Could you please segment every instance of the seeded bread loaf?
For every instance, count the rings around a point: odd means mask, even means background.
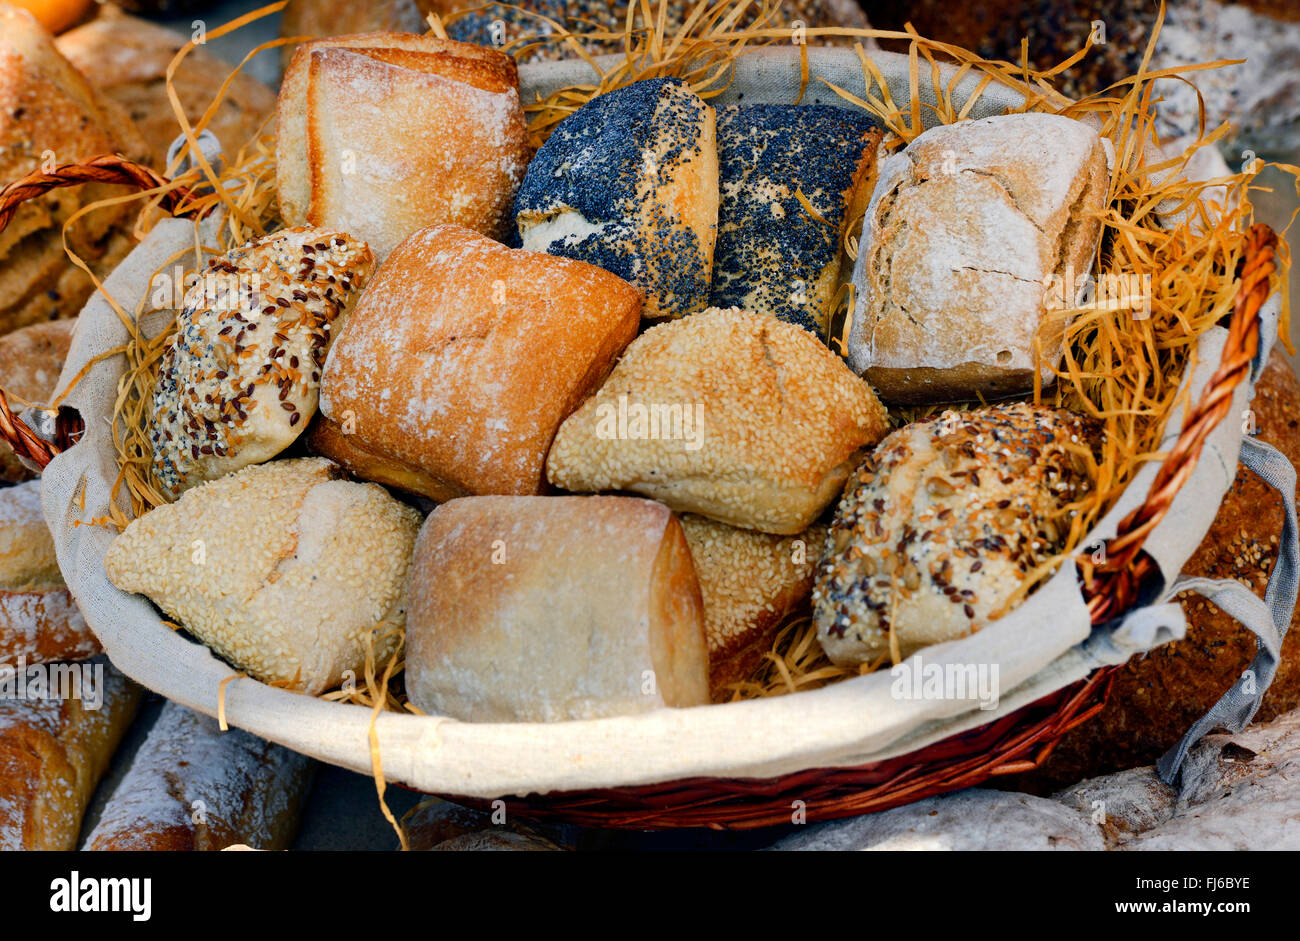
[[[520,188],[514,207],[523,248],[585,261],[601,267],[644,289],[646,300],[643,315],[648,318],[677,317],[707,308],[714,254],[719,194],[715,111],[678,79],[651,79],[633,83],[597,97],[561,122],[536,154]]]
[[[20,657],[28,663],[43,663],[59,660],[79,660],[99,654],[101,648],[82,617],[65,584],[57,564],[53,541],[42,514],[40,499],[40,481],[36,480],[0,489],[0,664],[16,664]]]
[[[376,631],[375,650],[381,660],[393,643],[392,631],[405,625],[407,572],[421,516],[378,486],[342,481],[339,467],[318,457],[257,464],[187,491],[176,503],[160,506],[132,522],[111,544],[104,558],[108,577],[120,590],[142,593],[235,667],[265,682],[314,695],[339,685],[349,672],[358,677],[365,666],[366,634]]]
[[[710,305],[721,308],[736,307],[773,315],[824,337],[834,297],[841,283],[842,239],[846,222],[857,218],[870,195],[881,131],[867,112],[820,105],[740,105],[718,111],[718,145],[721,191]]]
[[[715,309],[651,327],[634,340],[605,383],[561,426],[547,460],[547,474],[554,485],[575,492],[632,491],[660,500],[674,510],[701,514],[734,526],[787,535],[802,533],[835,498],[866,447],[878,441],[887,432],[886,412],[869,387],[808,331],[765,314]]]
[[[0,337],[0,385],[6,393],[11,408],[18,410],[24,403],[42,405],[48,404],[53,394],[71,343],[76,317],[63,320],[34,324]],[[8,443],[0,442],[0,481],[16,482],[35,476],[18,458]]]
[[[782,621],[809,594],[818,561],[825,543],[826,527],[818,523],[799,535],[782,537],[738,528],[688,513],[680,518],[699,579],[704,608],[704,625],[709,657],[710,687],[714,702],[725,702],[733,696],[733,685],[750,677],[762,661]]]
[[[299,48],[287,70],[278,103],[277,180],[280,203],[286,221],[339,229],[367,242],[380,262],[410,233],[432,223],[456,223],[500,239],[510,230],[509,207],[523,175],[529,152],[515,64],[508,56],[490,49],[431,37],[397,33],[373,33],[315,41]]]
[[[1036,373],[1048,385],[1061,358],[1066,316],[1092,266],[1108,184],[1106,156],[1098,133],[1083,123],[1055,115],[1028,112],[932,128],[883,163],[865,218],[853,275],[855,303],[848,345],[849,366],[866,377],[888,402],[937,402],[1002,396],[1031,390]]]
[[[683,707],[708,703],[708,662],[703,633],[700,590],[683,530],[671,512],[653,501],[624,497],[488,497],[451,500],[431,513],[416,544],[407,632],[407,689],[412,702],[425,712],[472,721],[555,721],[637,713],[668,706]]]
[[[1063,508],[1092,486],[1086,472],[1090,433],[1084,420],[1072,412],[1014,402],[963,413],[948,411],[936,418],[910,424],[888,436],[853,474],[836,511],[812,592],[819,640],[831,660],[844,665],[871,662],[890,654],[892,640],[902,658],[932,644],[969,635],[999,616],[1032,569],[1059,549],[1070,524]]]
[[[579,261],[510,249],[482,235],[455,225],[434,225],[413,234],[388,259],[358,305],[325,366],[321,410],[330,423],[312,437],[311,445],[358,475],[440,500],[472,494],[537,494],[543,486],[546,454],[559,425],[602,380],[641,322],[638,290],[610,273]]]
[[[197,484],[277,455],[304,431],[317,408],[321,375],[330,345],[374,269],[370,248],[347,235],[318,229],[292,227],[248,243],[211,262],[202,278],[186,292],[184,309],[177,316],[177,331],[168,339],[153,392],[153,412],[149,430],[156,479],[173,496]]]

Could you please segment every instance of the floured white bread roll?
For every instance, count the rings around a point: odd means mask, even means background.
[[[809,594],[828,528],[818,523],[796,536],[778,536],[739,528],[688,513],[681,520],[699,580],[704,604],[704,624],[709,656],[711,695],[716,703],[731,699],[733,685],[750,677],[762,661],[782,621]]]
[[[100,652],[100,646],[83,619],[66,586],[58,568],[53,541],[42,514],[40,499],[40,480],[0,489],[0,664],[15,664],[20,656],[30,663],[84,659]]]
[[[707,308],[719,204],[718,162],[715,111],[679,79],[642,80],[597,97],[560,123],[530,164],[514,205],[523,248],[588,261],[616,274],[645,290],[645,318],[676,317]]]
[[[314,426],[308,444],[357,475],[442,501],[471,494],[537,494],[543,486],[546,455],[558,426],[604,378],[640,324],[640,294],[635,288],[608,272],[575,260],[511,249],[459,225],[433,225],[410,236],[384,263],[326,362],[321,397],[324,420]]]
[[[548,478],[558,487],[577,492],[627,490],[653,497],[677,511],[697,513],[740,527],[782,534],[800,534],[840,492],[843,483],[861,458],[861,449],[880,440],[887,431],[887,414],[869,387],[811,333],[769,315],[715,309],[654,326],[633,341],[604,384],[559,429],[547,461]]]
[[[708,662],[703,633],[700,589],[682,527],[670,511],[653,501],[624,497],[486,497],[451,500],[431,513],[416,544],[407,627],[406,680],[410,700],[424,712],[473,721],[554,721],[639,713],[666,706],[681,707],[708,703]]]
[[[156,479],[172,495],[245,466],[270,459],[290,445],[304,431],[316,410],[322,370],[333,338],[373,272],[374,260],[367,245],[339,232],[295,227],[255,240],[210,261],[206,272],[185,294],[185,308],[177,315],[177,328],[164,349],[153,394],[153,412],[149,430]]]
[[[264,682],[313,695],[339,685],[348,670],[359,676],[365,662],[365,635],[373,629],[382,634],[404,623],[411,551],[420,523],[420,513],[389,496],[381,487],[342,480],[339,467],[318,457],[258,464],[186,492],[177,502],[159,507],[132,522],[111,544],[104,560],[109,579],[121,590],[141,593],[237,668]],[[393,640],[375,644],[381,658]]]
[[[491,49],[427,36],[378,32],[324,39],[300,46],[285,74],[278,101],[277,182],[280,205],[286,221],[341,229],[367,241],[380,262],[408,235],[429,223],[456,223],[500,239],[510,229],[509,207],[526,168],[529,151],[515,65],[510,57]]]
[[[1065,309],[1071,308],[1092,265],[1109,181],[1105,153],[1098,133],[1080,122],[1054,115],[1027,113],[962,122],[927,130],[902,151],[884,161],[866,215],[853,277],[856,299],[848,346],[849,365],[873,384],[887,401],[934,402],[1007,395],[1033,388],[1035,368],[1047,385],[1062,354]]]
[[[891,629],[903,658],[925,646],[966,636],[998,617],[1034,567],[1060,550],[1070,525],[1068,505],[1084,496],[1092,485],[1088,471],[1092,429],[1082,417],[1068,411],[1014,402],[961,413],[953,411],[894,431],[856,471],[840,501],[817,575],[813,595],[819,640],[831,660],[842,665],[869,662],[889,654]]]

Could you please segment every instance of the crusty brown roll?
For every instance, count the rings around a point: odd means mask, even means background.
[[[522,247],[600,265],[645,291],[645,318],[679,317],[707,308],[718,221],[719,176],[715,110],[677,77],[640,80],[598,96],[560,122],[530,164],[514,205]]]
[[[892,640],[903,657],[932,644],[969,635],[999,616],[1035,565],[1059,551],[1069,527],[1064,508],[1092,488],[1087,470],[1090,429],[1081,417],[1065,410],[1017,402],[960,413],[953,411],[903,427],[885,439],[851,477],[836,512],[812,593],[820,643],[832,661],[842,664],[869,663],[891,652]]]
[[[1036,373],[1045,385],[1053,382],[1062,353],[1066,318],[1091,270],[1109,179],[1104,148],[1096,130],[1078,121],[1055,115],[1028,112],[932,128],[882,163],[864,222],[854,271],[855,305],[848,341],[848,364],[872,383],[887,401],[934,402],[1003,396],[1032,390]],[[1141,289],[1121,291],[1140,305]]]
[[[77,319],[70,319],[35,324],[0,337],[0,384],[9,399],[10,407],[16,409],[24,403],[46,405],[53,395],[65,359],[69,350]],[[28,479],[36,475],[22,464],[7,443],[0,442],[0,480],[14,482]]]
[[[58,660],[78,660],[98,654],[101,648],[82,617],[65,584],[58,568],[52,539],[42,514],[40,502],[40,484],[39,480],[0,489],[0,663],[43,663]]]
[[[634,288],[613,275],[581,262],[510,249],[468,229],[437,224],[412,235],[390,256],[359,303],[325,365],[321,397],[322,413],[335,425],[312,438],[312,445],[358,475],[443,500],[470,494],[537,494],[542,487],[546,453],[558,426],[601,381],[637,330],[641,298]]]
[[[684,707],[709,701],[707,652],[702,629],[702,602],[691,554],[679,522],[667,508],[651,501],[625,497],[487,497],[456,499],[437,508],[427,520],[416,546],[407,629],[406,687],[412,702],[425,712],[472,721],[554,721],[637,713],[667,706]]]
[[[1157,648],[1126,663],[1116,675],[1106,706],[1096,717],[1065,735],[1042,769],[1023,781],[1022,787],[1047,791],[1089,777],[1151,763],[1180,740],[1184,733],[1226,692],[1248,666],[1257,648],[1252,634],[1197,594],[1188,592],[1179,598],[1188,621],[1186,639]],[[1238,579],[1262,597],[1276,558],[1282,523],[1282,504],[1275,492],[1244,465],[1239,470],[1208,533],[1183,570],[1188,575]],[[1279,448],[1293,464],[1300,465],[1300,384],[1281,350],[1275,348],[1258,382],[1251,412],[1259,438]],[[1300,612],[1297,608],[1282,647],[1280,666],[1255,719],[1262,723],[1300,707]]]
[[[111,544],[103,560],[109,579],[122,590],[144,594],[236,667],[260,680],[313,695],[341,684],[350,670],[355,678],[365,667],[367,633],[376,631],[376,654],[382,660],[405,621],[407,572],[421,516],[377,486],[342,480],[340,468],[321,458],[300,458],[255,465],[187,491],[176,503],[160,506],[132,522]]]
[[[309,228],[288,228],[254,240],[211,260],[201,278],[186,292],[176,331],[167,340],[155,381],[149,431],[155,476],[165,492],[174,496],[199,483],[274,457],[294,442],[316,413],[321,376],[328,350],[373,271],[375,261],[367,245],[343,233]]]
[[[410,233],[431,223],[457,223],[500,239],[508,231],[510,202],[523,175],[529,152],[514,60],[500,53],[468,44],[398,33],[373,33],[317,41],[300,47],[286,73],[278,103],[277,184],[282,213],[289,224],[307,223],[344,231],[367,242],[380,262]]]
[[[103,94],[120,104],[139,128],[159,169],[164,166],[169,146],[181,130],[166,92],[166,72],[174,56],[190,38],[149,21],[125,14],[111,4],[105,4],[99,17],[58,37],[55,45],[82,74],[89,77]],[[230,160],[263,129],[270,131],[269,120],[275,109],[275,93],[243,70],[234,76],[207,128],[217,137]],[[172,83],[188,121],[195,127],[234,68],[201,46],[188,53],[173,76]]]
[[[797,536],[779,536],[742,529],[688,513],[680,518],[692,555],[703,598],[705,632],[709,655],[711,696],[716,703],[731,699],[733,685],[750,677],[770,649],[775,634],[785,617],[809,595],[827,531],[824,525],[816,524]]]
[[[73,163],[103,154],[118,153],[148,162],[148,146],[121,107],[93,87],[58,51],[52,39],[28,12],[0,3],[0,115],[0,181],[10,181],[52,164]],[[21,204],[0,237],[0,334],[40,321],[75,315],[94,288],[89,278],[69,262],[63,247],[63,223],[84,204],[125,192],[125,188],[93,184],[57,189]],[[132,207],[122,205],[98,210],[79,220],[67,233],[69,245],[102,277],[124,255],[130,241],[126,223]]]
[[[284,38],[296,37],[323,38],[380,31],[391,32],[424,33],[429,28],[423,17],[428,10],[429,0],[374,0],[364,3],[357,3],[352,0],[295,0],[282,11],[280,22],[280,35]],[[289,44],[281,48],[282,63],[287,69],[298,44]]]
[[[80,698],[13,698],[13,692],[0,699],[0,850],[75,850],[82,819],[96,787],[139,704],[140,689],[102,659],[78,664],[54,664],[39,669],[49,672],[51,687],[55,682],[79,693]],[[15,682],[0,672],[0,684]]]
[[[308,758],[235,728],[222,733],[216,720],[167,701],[106,802],[93,829],[84,840],[84,849],[96,851],[217,851],[236,843],[262,850],[287,850],[296,834],[300,812],[309,787],[313,762]]]
[[[698,513],[736,526],[781,534],[800,534],[836,498],[864,448],[877,442],[887,431],[886,412],[869,387],[815,337],[795,325],[749,311],[714,309],[650,328],[631,344],[605,383],[559,429],[546,467],[551,483],[571,491],[629,490],[660,500],[676,511]]]

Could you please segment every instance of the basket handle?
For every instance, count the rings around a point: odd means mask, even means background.
[[[171,182],[147,166],[118,155],[100,155],[81,163],[59,165],[49,172],[37,170],[0,188],[0,232],[7,227],[22,203],[39,197],[57,188],[93,183],[121,185],[147,190],[168,186]],[[42,469],[59,453],[77,442],[84,428],[81,418],[71,409],[61,409],[53,419],[53,440],[47,440],[38,435],[13,412],[4,391],[0,387],[0,439],[7,443],[17,455]],[[194,195],[189,188],[181,186],[160,193],[160,206],[176,215],[197,215],[201,210],[184,208]]]
[[[1107,542],[1104,562],[1098,563],[1083,585],[1093,625],[1103,623],[1129,610],[1136,603],[1142,583],[1154,572],[1155,564],[1150,556],[1139,554],[1147,537],[1165,517],[1175,497],[1196,466],[1205,440],[1230,411],[1236,387],[1248,376],[1260,342],[1260,309],[1271,293],[1270,280],[1276,270],[1278,236],[1265,224],[1256,224],[1249,228],[1237,273],[1238,289],[1222,359],[1181,429],[1179,437],[1161,465],[1145,501],[1119,521],[1116,535]]]

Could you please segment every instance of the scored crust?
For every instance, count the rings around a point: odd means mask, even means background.
[[[1052,114],[1017,114],[933,128],[884,163],[868,210],[853,279],[857,297],[849,341],[849,364],[893,402],[926,402],[971,399],[978,393],[999,396],[1032,389],[1036,368],[1044,383],[1052,383],[1066,324],[1060,311],[1048,309],[1047,301],[1058,284],[1066,308],[1073,305],[1079,281],[1090,272],[1108,180],[1104,147],[1095,131],[1079,122]]]

